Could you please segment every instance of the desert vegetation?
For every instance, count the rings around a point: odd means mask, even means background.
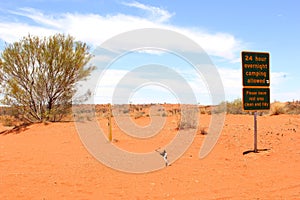
[[[271,103],[270,110],[262,111],[257,112],[261,115],[268,115],[273,116],[271,115],[290,114],[300,114],[300,101],[293,101],[285,102],[273,101],[275,102]],[[248,112],[243,110],[242,107],[242,100],[241,98],[237,98],[236,100],[223,102],[219,105],[215,107],[214,111],[217,113],[219,112],[218,106],[223,105],[221,106],[226,105],[226,113],[229,114],[243,114],[249,115],[247,114],[251,114],[254,112]],[[204,114],[206,112],[201,112],[201,114]]]
[[[201,115],[210,115],[213,113],[217,113],[221,112],[219,108],[220,105],[223,107],[226,106],[226,113],[236,115],[250,115],[254,113],[243,111],[242,106],[242,99],[234,99],[236,100],[220,103],[222,104],[216,106],[189,105],[169,104],[158,104],[162,107],[156,111],[155,115],[165,117],[173,117],[178,129],[188,129],[197,127],[198,122],[196,116]],[[76,120],[81,121],[90,120],[95,117],[99,119],[107,119],[110,112],[107,104],[89,105],[79,104],[77,105],[73,105],[73,109],[69,106],[64,109],[63,117],[59,120],[68,121]],[[119,114],[131,117],[134,120],[145,118],[150,118],[150,107],[156,104],[133,104],[127,105],[114,105],[111,107],[118,112],[111,114],[114,118],[114,114]],[[0,123],[6,126],[17,126],[28,121],[26,117],[25,119],[22,114],[23,110],[16,106],[2,106],[0,109]],[[285,114],[291,114],[296,115],[300,114],[300,101],[282,102],[276,101],[272,103],[269,111],[261,111],[257,113],[260,115],[269,115],[269,116]],[[188,106],[183,115],[181,106]]]
[[[7,45],[1,54],[0,63],[0,84],[1,88],[0,92],[4,97],[1,101],[2,104],[10,107],[19,113],[14,117],[20,117],[27,122],[60,121],[65,115],[69,114],[72,103],[72,98],[76,90],[75,86],[77,82],[87,77],[94,68],[93,66],[85,67],[92,57],[89,51],[89,47],[84,43],[75,41],[73,37],[60,34],[47,37],[41,38],[30,35],[21,39],[20,41]]]

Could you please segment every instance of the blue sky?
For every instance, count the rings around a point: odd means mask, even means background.
[[[300,28],[299,24],[300,14],[298,10],[300,6],[299,2],[292,0],[281,1],[277,0],[262,0],[245,1],[231,0],[223,1],[219,0],[203,1],[183,1],[157,0],[149,1],[113,0],[109,1],[99,0],[25,0],[21,1],[15,0],[5,0],[0,2],[0,52],[4,47],[4,42],[10,43],[18,40],[29,33],[35,35],[46,36],[60,32],[69,34],[82,41],[86,42],[94,48],[100,45],[105,41],[116,35],[139,28],[161,28],[178,32],[195,41],[206,51],[219,71],[225,90],[226,101],[241,97],[242,89],[240,52],[244,50],[270,52],[271,62],[271,100],[288,101],[300,99],[299,75],[300,69],[298,59],[300,55]],[[136,99],[130,100],[139,103],[146,101],[154,101],[154,98],[148,98],[155,96],[163,102],[174,102],[174,96],[164,89],[152,89],[148,86],[133,95]],[[206,104],[210,104],[208,92],[204,92],[203,79],[185,75],[185,77],[192,86],[199,102]],[[130,68],[121,69],[124,63],[118,66],[113,66],[110,72],[112,77],[107,79],[117,82]],[[104,97],[100,90],[96,96],[101,103],[109,102],[109,97]],[[105,91],[112,91],[116,83],[107,84],[107,82],[101,84],[106,85]],[[189,66],[183,64],[177,69],[184,72]],[[167,53],[162,63],[169,59],[170,65],[174,65]],[[128,63],[132,61],[127,58],[122,61]],[[156,54],[148,54],[151,58]]]

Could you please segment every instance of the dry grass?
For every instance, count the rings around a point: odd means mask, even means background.
[[[300,101],[294,101],[292,102],[287,102],[285,106],[287,113],[288,114],[300,114]]]
[[[4,116],[0,116],[0,121],[3,126],[7,126],[9,127],[16,126],[20,124],[19,120],[18,120],[13,116],[6,115]]]
[[[286,110],[287,111],[285,107],[285,103],[277,102],[275,102],[271,104],[270,112],[268,113],[272,116],[273,115],[286,114]]]
[[[139,112],[135,112],[134,117],[136,119],[140,118],[144,116],[145,112],[141,112],[137,111]]]
[[[173,105],[169,104],[163,105],[163,108],[158,109],[156,115],[165,117],[172,116],[177,116],[177,128],[182,129],[197,128],[197,120],[194,116],[194,113],[201,114],[206,114],[217,113],[222,112],[225,104],[227,113],[228,114],[251,114],[251,112],[244,112],[242,109],[242,99],[236,99],[230,102],[224,102],[217,106],[205,106],[197,105],[191,106],[187,109],[189,113],[183,113],[181,106],[183,105],[175,104]],[[88,105],[78,105],[73,106],[73,112],[70,111],[70,114],[64,117],[63,121],[73,121],[71,120],[79,121],[92,120],[93,117],[102,118],[107,118],[109,114],[109,109],[107,104],[103,104],[94,106]],[[259,115],[268,115],[293,114],[300,114],[300,101],[294,101],[285,103],[279,102],[275,102],[271,104],[270,111],[265,111],[259,112]],[[118,113],[129,116],[136,119],[143,117],[150,117],[149,111],[151,106],[156,104],[127,105],[114,105],[113,108],[117,109]],[[0,107],[0,123],[6,126],[16,126],[22,123],[21,118],[18,113],[18,110],[15,110],[9,107]]]

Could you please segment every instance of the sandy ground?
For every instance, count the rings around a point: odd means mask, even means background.
[[[20,133],[0,134],[0,199],[132,199],[136,200],[157,199],[283,199],[300,199],[300,116],[293,115],[263,116],[258,116],[258,147],[270,149],[266,152],[243,154],[244,151],[253,149],[253,116],[247,115],[227,115],[220,139],[211,153],[203,159],[198,159],[199,150],[205,136],[198,133],[193,143],[183,156],[170,166],[158,171],[144,174],[133,174],[116,171],[102,164],[92,157],[81,143],[73,122],[69,122],[32,125]],[[152,151],[158,146],[166,144],[174,137],[175,125],[172,118],[168,116],[168,126],[163,132],[147,141],[136,141],[125,135],[114,125],[113,132],[114,144],[129,151]],[[201,115],[201,127],[207,127],[210,119],[210,115]],[[136,120],[142,124],[147,122],[148,118],[140,118]],[[0,132],[7,127],[0,126]],[[105,119],[99,123],[106,124]]]

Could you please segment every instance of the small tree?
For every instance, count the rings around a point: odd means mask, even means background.
[[[28,36],[23,38],[18,42],[7,45],[1,55],[0,62],[0,81],[1,91],[4,95],[3,104],[17,107],[23,118],[31,122],[40,122],[45,120],[50,121],[60,121],[67,112],[71,105],[72,97],[75,92],[75,83],[89,76],[94,67],[85,67],[92,57],[89,52],[89,48],[85,43],[74,41],[74,37],[57,34],[53,36],[40,38],[35,36]]]

